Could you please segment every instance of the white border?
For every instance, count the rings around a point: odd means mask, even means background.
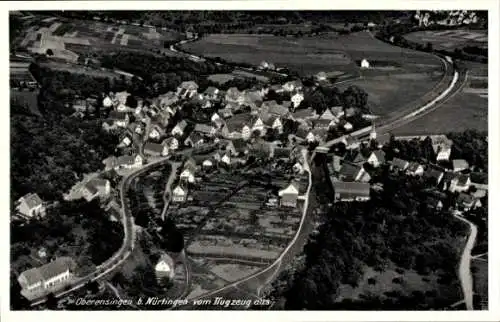
[[[500,106],[498,94],[499,84],[498,78],[499,64],[499,0],[449,1],[445,0],[439,1],[400,1],[388,0],[380,1],[360,0],[354,1],[350,0],[323,1],[310,0],[306,1],[70,1],[27,1],[0,3],[3,14],[2,29],[3,45],[1,52],[4,75],[1,81],[3,90],[8,93],[7,71],[9,67],[8,60],[8,10],[65,10],[76,9],[87,10],[91,8],[95,10],[111,9],[118,10],[187,10],[214,9],[227,10],[260,9],[264,10],[279,9],[324,9],[352,9],[405,10],[428,9],[455,10],[460,9],[489,10],[489,82],[490,90],[488,94],[489,98],[489,221],[490,236],[489,271],[489,311],[461,311],[431,312],[415,311],[409,312],[355,311],[336,311],[332,312],[324,311],[278,312],[274,311],[260,312],[184,311],[154,312],[150,311],[130,312],[91,312],[87,311],[77,312],[9,312],[9,254],[7,245],[10,245],[9,234],[9,199],[5,198],[2,222],[3,235],[1,267],[4,278],[0,279],[2,318],[8,321],[14,320],[27,321],[36,320],[65,321],[114,320],[141,320],[146,321],[170,319],[174,321],[219,319],[223,318],[252,321],[266,319],[272,320],[311,321],[454,321],[500,321],[499,270],[499,254],[493,250],[498,244],[498,237],[495,233],[495,228],[500,226],[497,212],[500,208],[498,196],[500,170],[494,166],[499,164],[499,140],[498,123],[500,116],[498,110]],[[9,94],[3,95],[4,102],[1,112],[7,114],[1,119],[5,124],[0,128],[2,134],[1,151],[10,151],[8,110],[9,104]],[[1,187],[4,196],[9,196],[9,172],[10,156],[8,152],[3,152],[2,171],[6,179]]]

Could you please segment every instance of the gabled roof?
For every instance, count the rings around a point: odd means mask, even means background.
[[[241,114],[237,114],[226,121],[226,125],[230,133],[233,132],[237,131],[241,131],[244,125],[251,126],[252,126],[252,123],[253,115],[252,115],[248,113],[243,113]]]
[[[184,195],[185,193],[185,191],[182,186],[179,185],[177,186],[173,189],[173,194],[178,195]]]
[[[394,157],[396,158],[393,158],[392,163],[393,166],[400,169],[406,169],[404,168],[408,167],[409,163],[408,161],[398,158]]]
[[[209,86],[204,92],[204,94],[209,95],[216,95],[217,91],[218,93],[218,88],[211,86]]]
[[[459,175],[456,177],[457,181],[457,185],[461,186],[465,186],[467,183],[470,177],[468,176],[470,175]]]
[[[444,173],[443,172],[432,168],[428,168],[424,173],[424,176],[428,178],[433,178],[438,179],[442,176],[440,175],[444,175]]]
[[[23,272],[21,275],[25,277],[28,285],[32,285],[42,281],[46,281],[65,272],[66,270],[70,270],[74,268],[76,264],[72,258],[68,257],[60,257],[42,266],[38,267],[32,268]]]
[[[469,168],[469,165],[467,161],[463,159],[457,159],[452,161],[453,167],[453,169],[465,169]]]
[[[213,127],[207,124],[197,123],[193,131],[205,134],[209,134],[213,133],[214,129]]]
[[[194,159],[190,158],[188,158],[184,163],[183,168],[186,169],[191,170],[189,171],[194,172],[195,169],[196,171],[196,161]]]
[[[293,181],[284,189],[279,191],[279,196],[281,196],[291,194],[299,194],[299,186],[298,182],[294,181]]]
[[[147,142],[144,146],[144,152],[148,154],[161,154],[163,151],[164,146],[162,144]]]
[[[330,109],[326,109],[321,115],[319,118],[319,119],[324,120],[328,120],[330,121],[336,119],[336,118],[333,114]]]
[[[288,107],[285,107],[283,103],[281,105],[279,104],[274,100],[270,101],[264,101],[261,108],[270,114],[278,115],[283,116],[289,113],[289,111]]]
[[[176,124],[176,128],[177,127],[181,130],[183,131],[186,127],[187,126],[187,122],[184,120],[180,121],[180,122]]]
[[[377,158],[377,160],[381,163],[385,162],[385,152],[382,150],[376,150],[371,153]]]
[[[421,165],[419,163],[415,162],[410,162],[409,166],[408,166],[407,170],[411,172],[415,172],[420,166],[421,168]]]
[[[179,86],[180,88],[185,89],[191,90],[198,89],[198,85],[193,81],[183,81]]]
[[[39,196],[35,193],[30,193],[22,197],[27,206],[31,209],[40,205],[44,203],[43,202]]]
[[[121,112],[113,110],[109,112],[109,118],[112,120],[120,121],[121,120],[126,120],[127,116],[127,113],[125,112]]]
[[[98,191],[97,187],[92,184],[92,182],[88,181],[90,182],[87,182],[84,186],[87,191],[92,195],[94,195],[98,193]]]
[[[342,166],[339,172],[342,177],[343,175],[345,181],[354,181],[359,172],[361,171],[362,167],[357,165],[352,164],[345,162]]]
[[[471,195],[463,193],[460,193],[457,198],[457,202],[461,204],[471,204],[474,200],[474,199]]]
[[[336,181],[332,182],[334,190],[334,192],[346,196],[350,196],[354,197],[358,196],[362,197],[366,197],[370,196],[370,183],[354,182],[350,182]]]
[[[190,140],[193,142],[191,143],[196,143],[200,141],[204,140],[205,136],[202,133],[198,132],[193,132],[195,131],[191,132],[186,140]]]

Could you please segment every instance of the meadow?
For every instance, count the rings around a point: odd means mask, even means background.
[[[488,45],[488,36],[486,31],[482,30],[447,30],[443,31],[421,31],[410,33],[404,36],[407,40],[425,45],[428,43],[432,44],[434,49],[447,50],[453,50],[456,48],[462,48],[465,46],[474,46],[483,47]]]

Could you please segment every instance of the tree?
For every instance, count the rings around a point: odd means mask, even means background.
[[[46,55],[49,56],[53,56],[54,55],[53,50],[49,48],[49,49],[46,50]]]

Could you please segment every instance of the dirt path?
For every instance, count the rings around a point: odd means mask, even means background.
[[[460,216],[455,214],[454,216],[458,219],[466,223],[470,226],[470,234],[468,238],[467,242],[464,248],[462,256],[460,261],[459,272],[459,276],[464,296],[464,300],[466,305],[467,310],[473,310],[473,280],[470,268],[471,258],[471,252],[476,240],[477,234],[477,226],[472,223],[466,219]]]

